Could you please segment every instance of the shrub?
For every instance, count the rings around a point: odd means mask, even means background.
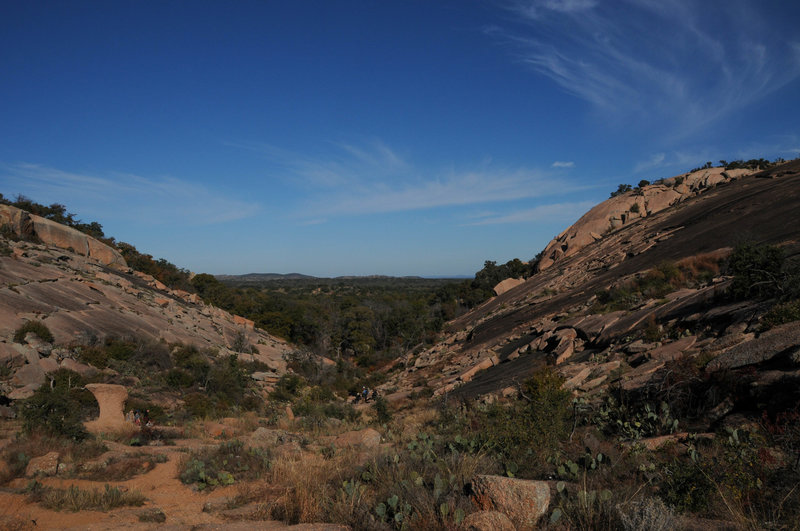
[[[642,500],[638,500],[618,505],[617,508],[620,518],[621,523],[625,531],[637,531],[641,530],[658,531],[668,531],[674,529],[677,523],[673,511],[658,498],[651,497]]]
[[[486,415],[484,433],[487,441],[492,448],[506,459],[518,465],[532,466],[532,452],[537,451],[542,459],[556,450],[561,442],[568,436],[572,411],[571,394],[562,388],[563,379],[549,367],[536,372],[522,387],[522,395],[526,402],[506,407],[499,405],[491,406]]]
[[[291,401],[298,395],[300,391],[306,384],[305,380],[300,375],[289,373],[285,373],[278,381],[274,389],[270,394],[270,399],[278,401]]]
[[[25,336],[29,333],[33,333],[43,341],[51,343],[54,341],[54,337],[45,324],[37,320],[33,320],[25,323],[14,332],[14,341],[20,343],[25,340]]]
[[[800,299],[788,302],[776,304],[763,316],[761,323],[763,328],[768,329],[783,324],[800,320]]]
[[[640,211],[640,207],[639,203],[633,203],[630,208],[630,212],[635,213],[639,213]]]
[[[380,396],[374,402],[372,407],[375,411],[377,415],[377,420],[379,424],[387,424],[392,420],[392,416],[390,410],[389,412],[388,403],[384,397]]]
[[[757,298],[770,298],[782,291],[782,272],[785,261],[785,254],[783,249],[773,246],[761,246],[750,243],[746,243],[736,247],[728,259],[728,271],[734,277],[730,288],[731,295],[736,299]]]
[[[615,197],[623,194],[628,192],[632,190],[632,186],[629,184],[619,184],[618,189],[610,194],[610,197]]]
[[[184,484],[194,484],[198,490],[232,484],[237,480],[248,480],[257,479],[269,469],[270,463],[268,454],[258,448],[245,449],[243,442],[236,440],[221,443],[216,449],[204,450],[194,452],[181,462],[179,477]]]
[[[87,438],[88,434],[82,424],[82,418],[87,408],[94,406],[95,401],[90,392],[82,388],[83,381],[80,375],[71,371],[61,369],[52,375],[52,385],[42,385],[29,399],[24,401],[21,407],[22,425],[25,433],[39,432],[56,437],[64,437],[79,441]]]

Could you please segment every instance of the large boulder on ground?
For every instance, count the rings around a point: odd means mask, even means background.
[[[47,453],[43,456],[32,458],[29,462],[26,469],[26,477],[32,477],[38,475],[56,475],[59,471],[64,469],[66,465],[60,462],[60,454],[56,451]]]
[[[17,370],[12,378],[12,384],[18,387],[25,387],[31,385],[37,386],[43,384],[46,379],[45,371],[41,368],[38,363],[33,364],[29,363],[24,365]]]
[[[538,521],[548,510],[551,496],[549,484],[542,481],[525,480],[491,475],[479,475],[474,477],[472,481],[473,501],[480,509],[490,511],[494,510],[505,514],[519,530],[535,528]]]
[[[86,389],[93,393],[98,403],[100,411],[98,419],[86,422],[84,425],[89,431],[93,433],[122,431],[130,428],[132,425],[125,420],[124,409],[125,402],[128,396],[128,392],[124,386],[112,384],[102,384],[96,383],[85,385]]]
[[[344,433],[336,437],[334,441],[335,446],[340,447],[351,447],[372,448],[379,446],[381,439],[380,433],[374,429],[370,428],[363,429],[365,430],[352,431]]]
[[[519,285],[524,283],[526,279],[520,278],[507,278],[496,285],[493,289],[496,295],[500,295]]]

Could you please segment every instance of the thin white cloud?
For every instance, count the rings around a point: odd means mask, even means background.
[[[529,209],[513,211],[505,214],[486,218],[469,224],[474,226],[504,224],[543,222],[552,222],[569,223],[576,220],[594,206],[596,202],[590,201],[582,201],[580,202],[572,202],[542,205]]]
[[[634,171],[635,174],[648,170],[661,167],[666,158],[666,153],[658,153],[651,156],[651,158],[645,161],[640,162],[635,166]]]
[[[418,168],[380,140],[372,140],[364,143],[331,143],[337,150],[314,156],[295,154],[283,149],[251,143],[230,144],[260,153],[281,168],[286,180],[292,181],[303,188],[307,202],[296,209],[297,216],[316,219],[343,216],[395,212],[511,201],[564,193],[577,187],[538,170],[494,168],[489,158],[477,168],[466,171],[451,170],[435,172]]]
[[[220,191],[173,177],[155,179],[129,174],[114,174],[102,177],[66,171],[33,163],[19,163],[0,166],[3,181],[7,187],[40,202],[56,202],[66,204],[71,211],[80,210],[82,214],[102,213],[104,218],[133,219],[147,225],[173,224],[179,226],[200,226],[227,222],[246,218],[255,214],[259,208],[257,204],[225,197]]]
[[[753,3],[746,0],[731,0],[723,11],[699,0],[631,0],[604,3],[585,0],[530,0],[511,3],[511,9],[516,19],[503,27],[494,26],[487,32],[512,44],[519,61],[554,82],[564,91],[590,103],[614,117],[625,116],[639,121],[658,120],[671,127],[674,134],[688,134],[762,99],[800,77],[800,44],[769,28]]]
[[[572,161],[556,161],[552,163],[551,167],[556,168],[571,168],[575,166],[575,163]]]

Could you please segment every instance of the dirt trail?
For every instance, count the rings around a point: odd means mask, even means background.
[[[54,477],[39,479],[46,486],[65,488],[74,485],[83,489],[103,489],[105,484],[140,491],[147,499],[144,508],[160,508],[166,516],[165,525],[190,526],[200,524],[219,524],[225,522],[221,518],[202,511],[204,504],[208,499],[235,495],[238,487],[234,486],[219,488],[209,493],[199,493],[182,484],[178,478],[178,464],[186,446],[138,448],[134,450],[166,455],[168,460],[147,473],[125,481],[110,482]],[[143,508],[119,508],[109,512],[83,511],[77,513],[52,511],[27,502],[25,495],[2,490],[0,494],[0,529],[9,528],[11,523],[26,524],[32,529],[63,529],[67,528],[88,529],[152,529],[156,524],[139,522],[138,515]],[[29,480],[19,478],[10,485],[15,489],[24,487]],[[132,448],[127,448],[127,453],[131,453]],[[188,446],[198,446],[189,442]]]

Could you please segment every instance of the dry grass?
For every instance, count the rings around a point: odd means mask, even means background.
[[[31,435],[18,437],[2,450],[0,457],[8,466],[0,468],[0,485],[13,479],[22,476],[31,458],[42,456],[54,451],[60,452],[60,461],[70,467],[98,456],[108,449],[100,440],[88,440],[78,443],[33,432]]]
[[[84,510],[95,510],[108,511],[115,508],[125,506],[142,506],[147,499],[138,491],[128,491],[106,484],[103,490],[95,489],[87,490],[79,488],[73,485],[65,489],[46,487],[36,483],[31,487],[29,495],[31,501],[40,503],[45,508],[58,511],[65,510],[76,512]]]
[[[344,451],[329,460],[318,454],[284,455],[274,460],[264,483],[271,486],[256,495],[262,499],[255,499],[264,505],[264,516],[279,519],[292,524],[307,522],[324,521],[327,511],[337,497],[338,491],[344,481],[352,475],[357,466],[357,455],[353,452]]]

